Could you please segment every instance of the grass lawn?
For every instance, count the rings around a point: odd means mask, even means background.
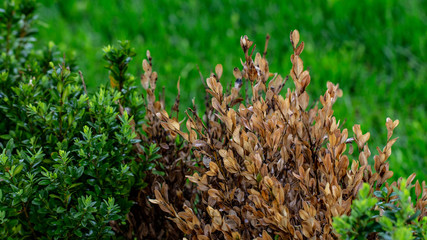
[[[70,0],[66,1],[43,1],[39,12],[40,26],[39,41],[41,45],[53,40],[66,55],[75,54],[78,64],[84,75],[89,88],[93,90],[99,85],[108,83],[108,73],[102,59],[102,47],[128,38],[138,53],[129,71],[137,76],[142,72],[141,62],[148,48],[151,52],[154,68],[159,74],[159,86],[166,86],[166,102],[172,106],[176,92],[177,79],[181,76],[181,107],[190,106],[191,99],[196,98],[196,102],[203,102],[204,91],[197,69],[198,65],[206,78],[218,62],[224,66],[223,81],[233,81],[232,68],[240,66],[240,60],[243,56],[239,43],[240,35],[246,35],[257,44],[259,52],[263,50],[266,33],[271,35],[268,56],[271,71],[287,75],[291,67],[290,59],[291,47],[289,40],[289,31],[298,29],[306,48],[302,56],[306,67],[310,69],[312,79],[309,91],[316,100],[326,89],[326,81],[338,82],[345,95],[335,104],[335,114],[338,119],[346,120],[345,125],[350,131],[353,124],[361,124],[364,132],[371,132],[370,148],[374,156],[376,145],[382,148],[387,138],[385,123],[386,116],[401,121],[394,134],[399,137],[390,160],[390,167],[395,173],[394,180],[399,176],[407,176],[416,171],[419,180],[426,180],[427,168],[427,83],[427,4],[422,0],[401,1],[395,0],[357,1],[291,1],[276,3],[265,1],[232,1],[224,4],[219,1],[172,0],[164,1],[139,1],[99,0],[83,1]],[[292,81],[288,81],[287,87],[292,87]]]

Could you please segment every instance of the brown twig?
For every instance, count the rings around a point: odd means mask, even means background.
[[[267,33],[266,39],[265,46],[263,54],[263,58],[267,58],[266,57],[268,46],[268,44],[270,39],[270,35],[268,34]]]
[[[88,95],[88,94],[86,86],[82,72],[79,70],[78,72],[82,81],[82,86],[83,84],[84,91],[87,97]],[[90,108],[89,99],[87,99],[88,110],[90,110]],[[89,114],[91,119],[91,122],[94,122],[92,117],[93,116]]]

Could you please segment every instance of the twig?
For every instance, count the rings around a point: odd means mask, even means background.
[[[255,50],[256,46],[256,45],[255,43],[253,47],[250,55],[249,58],[250,59],[252,60],[252,56]]]
[[[206,84],[204,80],[204,78],[202,74],[198,65],[196,65],[199,73],[200,79],[202,83],[205,87],[206,88],[207,88]]]
[[[84,78],[81,71],[79,70],[78,72],[82,81],[83,86],[85,94],[88,95],[86,85],[84,79]]]
[[[23,203],[23,211],[25,215],[26,219],[27,217],[27,222],[31,232],[34,238],[37,238],[37,235],[34,229],[30,220],[29,213],[28,215],[27,209],[27,205]]]
[[[263,58],[265,58],[267,53],[268,44],[270,39],[270,35],[268,34],[267,33],[266,39],[265,46],[263,54]]]
[[[79,70],[78,72],[82,81],[83,86],[84,90],[85,93],[88,98],[88,94],[86,86],[82,72]],[[87,99],[88,110],[90,110],[90,108],[89,99]],[[94,122],[91,114],[89,114],[92,123]]]

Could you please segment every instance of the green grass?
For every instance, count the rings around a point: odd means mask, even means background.
[[[289,41],[289,31],[298,29],[305,44],[305,50],[302,56],[306,67],[310,69],[312,80],[309,90],[312,96],[318,96],[325,91],[327,81],[339,83],[345,95],[336,103],[335,114],[338,119],[345,120],[347,129],[356,123],[363,125],[361,130],[371,132],[370,146],[372,153],[376,153],[375,146],[383,147],[387,137],[385,125],[386,116],[401,121],[394,134],[399,137],[390,160],[390,168],[395,172],[395,176],[407,176],[413,172],[417,173],[418,179],[425,180],[427,171],[427,116],[426,112],[427,94],[427,5],[424,0],[401,1],[396,0],[348,1],[331,0],[324,3],[317,1],[288,1],[278,5],[267,1],[234,1],[227,3],[188,0],[150,1],[131,0],[127,1],[110,0],[70,1],[45,1],[39,12],[41,22],[40,35],[40,45],[52,40],[65,52],[75,51],[77,62],[84,74],[90,90],[99,85],[108,83],[107,71],[103,68],[102,47],[122,39],[129,39],[138,53],[130,67],[130,72],[138,76],[142,72],[141,63],[147,49],[152,52],[154,69],[159,73],[158,86],[166,86],[166,101],[170,107],[175,98],[177,80],[181,76],[181,106],[189,106],[192,98],[199,102],[203,101],[203,89],[197,69],[197,64],[206,78],[218,62],[224,66],[223,81],[233,81],[232,70],[235,66],[240,67],[240,60],[243,56],[239,44],[240,35],[247,35],[258,44],[258,50],[262,52],[267,32],[271,37],[268,55],[271,71],[285,75],[289,74],[291,49]]]

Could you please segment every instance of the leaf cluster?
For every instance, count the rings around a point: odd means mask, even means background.
[[[113,226],[128,228],[126,215],[134,204],[130,196],[148,184],[144,181],[147,171],[156,169],[154,162],[158,157],[159,148],[153,143],[142,143],[134,122],[142,123],[144,118],[143,97],[136,92],[136,87],[128,85],[134,77],[126,73],[127,65],[135,54],[130,49],[128,44],[119,43],[119,47],[110,47],[105,57],[111,65],[110,72],[118,68],[121,78],[116,78],[123,82],[121,89],[106,87],[100,87],[94,94],[88,95],[82,73],[77,71],[72,60],[68,60],[64,54],[61,58],[53,43],[40,50],[33,49],[33,24],[36,18],[34,13],[36,1],[6,1],[0,11],[2,40],[0,46],[2,54],[0,58],[0,114],[2,118],[0,125],[0,238],[59,238],[74,239],[78,238],[97,239],[109,238],[115,235]]]
[[[369,184],[364,183],[362,189],[359,191],[358,198],[353,201],[351,214],[334,218],[333,224],[335,231],[339,234],[342,239],[412,239],[427,239],[427,217],[420,218],[421,210],[415,211],[411,203],[410,196],[411,183],[413,176],[408,179],[400,179],[398,183],[394,183],[393,186],[385,186],[380,190],[372,192]],[[418,181],[415,186],[418,190],[420,187]]]

